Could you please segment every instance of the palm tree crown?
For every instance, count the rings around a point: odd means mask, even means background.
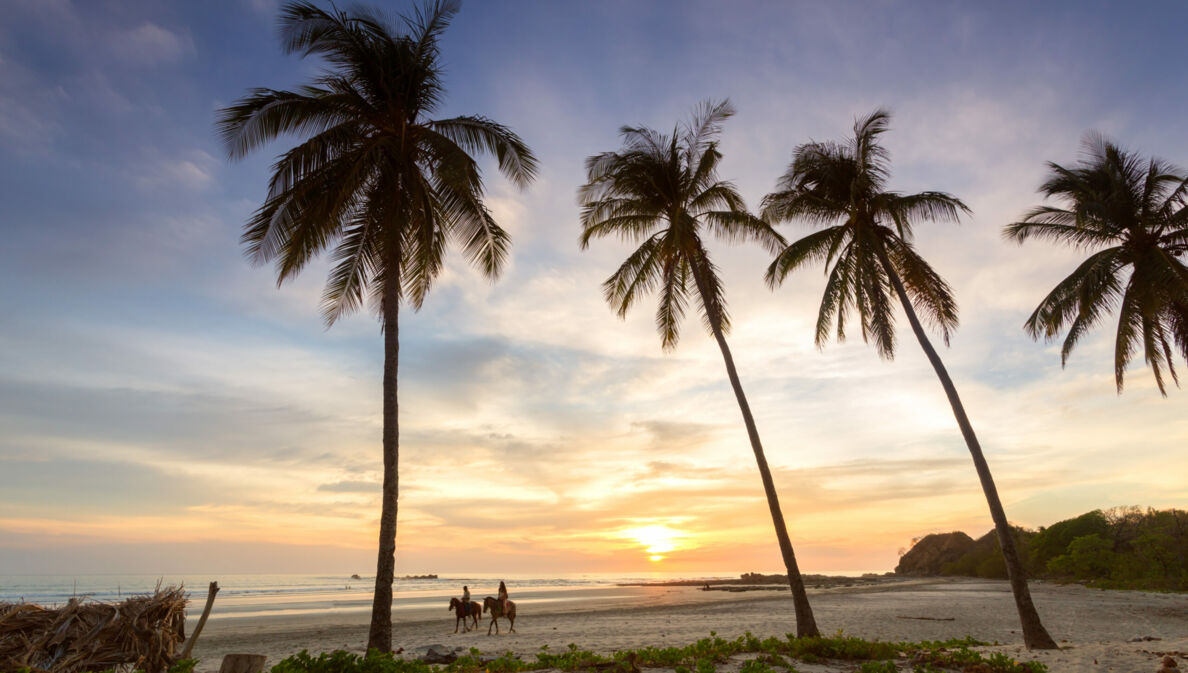
[[[496,276],[507,253],[508,238],[484,206],[482,174],[470,153],[489,152],[497,156],[500,171],[520,187],[535,176],[536,160],[521,139],[505,127],[479,115],[437,120],[428,118],[441,103],[443,88],[438,39],[457,10],[457,3],[435,3],[395,26],[366,8],[327,11],[307,2],[292,2],[281,11],[280,32],[285,52],[323,57],[329,68],[295,92],[259,88],[222,112],[217,124],[232,159],[239,159],[284,134],[308,136],[276,160],[266,201],[246,225],[242,240],[253,263],[277,262],[278,284],[295,276],[313,256],[333,246],[332,267],[321,307],[328,324],[359,307],[370,295],[378,310],[385,278],[400,298],[419,308],[442,265],[447,240],[453,239],[486,276]]]
[[[783,248],[769,267],[765,278],[772,287],[781,283],[793,270],[810,263],[823,261],[830,267],[816,326],[816,343],[820,348],[828,339],[832,328],[838,340],[844,340],[849,311],[856,308],[864,341],[873,341],[881,357],[892,358],[895,352],[893,300],[890,296],[891,286],[882,258],[898,273],[915,306],[948,342],[949,332],[957,326],[957,306],[950,287],[911,246],[913,220],[956,221],[968,208],[958,199],[946,193],[929,191],[907,195],[885,190],[890,173],[889,155],[877,140],[888,128],[890,113],[881,109],[855,123],[853,136],[844,143],[817,142],[800,145],[795,149],[791,166],[778,182],[776,190],[763,199],[762,215],[768,222],[794,219],[823,228]]]
[[[1061,351],[1062,366],[1082,337],[1115,308],[1119,312],[1114,359],[1116,388],[1121,393],[1125,369],[1140,346],[1161,393],[1166,396],[1163,367],[1178,386],[1174,355],[1188,359],[1188,268],[1181,259],[1188,250],[1188,177],[1183,170],[1158,159],[1145,160],[1094,133],[1085,139],[1083,159],[1073,169],[1049,162],[1049,176],[1039,191],[1063,202],[1062,206],[1039,206],[1005,228],[1004,236],[1021,244],[1032,236],[1094,252],[1043,299],[1025,324],[1025,330],[1035,339],[1053,340],[1068,327]]]
[[[703,103],[692,119],[666,134],[645,127],[622,127],[623,149],[592,156],[585,161],[589,181],[579,191],[582,231],[580,243],[584,250],[591,239],[612,236],[642,243],[603,285],[605,298],[623,317],[641,295],[657,289],[661,295],[655,321],[665,349],[674,349],[678,341],[680,324],[692,293],[707,328],[729,329],[729,318],[717,270],[707,253],[702,236],[705,229],[730,242],[755,240],[774,252],[784,240],[764,222],[748,213],[734,184],[718,179],[717,168],[722,156],[716,138],[723,122],[735,112],[728,101]]]

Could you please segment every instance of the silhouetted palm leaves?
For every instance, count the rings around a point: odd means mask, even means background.
[[[1188,358],[1188,268],[1181,259],[1188,250],[1188,178],[1183,170],[1157,159],[1144,160],[1095,134],[1086,137],[1083,158],[1073,169],[1049,162],[1049,177],[1040,190],[1045,197],[1056,198],[1063,206],[1038,206],[1027,213],[1021,221],[1006,226],[1004,235],[1018,243],[1037,237],[1093,253],[1046,296],[1024,325],[1029,335],[1051,341],[1067,328],[1061,351],[1062,366],[1078,342],[1113,310],[1119,312],[1114,361],[1116,387],[1122,392],[1125,368],[1140,348],[1161,393],[1166,396],[1164,368],[1178,386],[1174,357]]]

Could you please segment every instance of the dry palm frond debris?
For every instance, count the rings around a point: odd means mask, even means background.
[[[132,597],[118,603],[105,603],[72,598],[62,607],[48,608],[26,603],[0,603],[0,671],[14,671],[26,668],[33,673],[79,673],[110,670],[141,670],[147,673],[160,673],[175,663],[180,644],[185,638],[184,628],[186,597],[182,587],[157,587],[155,593]]]

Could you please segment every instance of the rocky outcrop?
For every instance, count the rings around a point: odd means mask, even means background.
[[[923,538],[902,556],[895,570],[897,575],[922,576],[939,575],[943,564],[957,562],[974,544],[974,539],[960,531],[942,534],[931,534]]]

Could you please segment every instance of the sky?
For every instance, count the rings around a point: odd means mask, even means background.
[[[1184,3],[1032,2],[554,2],[469,0],[442,38],[447,94],[438,115],[483,114],[517,130],[541,159],[539,179],[521,192],[484,161],[489,207],[514,239],[511,258],[499,282],[489,283],[454,254],[420,313],[403,312],[400,327],[400,501],[396,572],[598,573],[780,571],[781,563],[752,453],[716,346],[693,317],[675,353],[662,352],[648,301],[621,320],[604,304],[599,287],[631,248],[606,239],[581,252],[576,197],[586,156],[618,148],[622,124],[670,128],[703,100],[729,98],[738,110],[721,135],[722,171],[753,207],[770,191],[799,143],[845,137],[856,118],[882,105],[891,109],[892,188],[953,192],[974,211],[960,224],[919,224],[917,248],[954,287],[962,322],[943,356],[977,430],[1011,522],[1035,528],[1096,508],[1126,505],[1188,508],[1188,393],[1173,387],[1163,399],[1139,361],[1118,396],[1112,373],[1112,319],[1083,341],[1062,370],[1058,344],[1036,343],[1021,328],[1034,306],[1085,254],[1041,242],[1007,243],[1000,229],[1037,204],[1046,161],[1075,162],[1083,134],[1094,129],[1137,151],[1187,164]],[[320,63],[282,54],[276,35],[277,1],[0,0],[0,367],[0,573],[361,572],[374,568],[379,507],[382,341],[375,315],[359,313],[326,330],[317,311],[327,266],[319,262],[278,290],[272,268],[249,265],[237,238],[264,195],[271,161],[293,138],[231,163],[212,128],[216,112],[253,87],[292,88],[319,72]],[[971,463],[940,386],[901,317],[897,357],[885,362],[857,337],[816,349],[812,329],[824,281],[821,269],[801,271],[773,293],[762,282],[766,251],[713,242],[734,323],[729,342],[756,418],[802,571],[886,572],[914,536],[957,529],[979,536],[993,526]],[[807,230],[785,223],[789,238]]]

